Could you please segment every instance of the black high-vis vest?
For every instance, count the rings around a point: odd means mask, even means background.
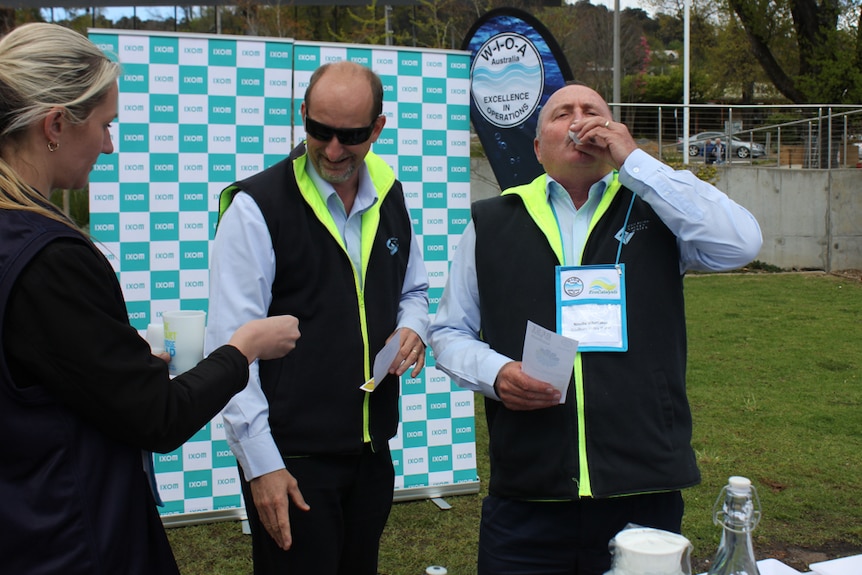
[[[485,400],[491,448],[490,493],[505,497],[528,499],[576,499],[585,495],[596,497],[674,490],[698,483],[700,478],[690,441],[692,422],[685,389],[686,341],[683,290],[676,239],[645,201],[632,197],[632,192],[622,187],[596,224],[585,244],[582,264],[614,264],[619,244],[615,237],[624,224],[628,207],[633,205],[626,230],[633,233],[621,251],[620,262],[625,264],[629,349],[625,352],[589,352],[580,354],[583,400],[574,392],[578,373],[572,380],[565,405],[534,411],[510,411],[499,401]],[[561,265],[543,232],[528,212],[520,195],[508,194],[473,204],[473,219],[476,231],[476,264],[482,313],[481,322],[482,337],[494,349],[516,360],[521,360],[527,320],[556,331],[555,266]],[[545,203],[544,178],[538,178],[528,196]],[[582,485],[583,463],[587,466],[589,485]],[[557,229],[544,232],[560,235]]]
[[[259,206],[269,230],[276,258],[276,269],[269,315],[290,314],[298,317],[301,335],[294,350],[282,359],[260,362],[261,385],[269,403],[271,431],[283,456],[358,452],[367,439],[376,447],[383,447],[397,431],[399,382],[393,374],[386,377],[370,395],[359,389],[370,375],[367,370],[395,327],[410,252],[411,226],[400,183],[394,179],[390,189],[381,191],[379,218],[373,237],[370,259],[362,288],[357,285],[350,257],[301,195],[294,171],[294,161],[305,153],[302,145],[286,159],[268,169],[227,189],[228,194],[240,189],[248,193]]]

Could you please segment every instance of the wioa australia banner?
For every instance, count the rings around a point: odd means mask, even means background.
[[[501,190],[531,181],[544,171],[535,156],[533,147],[539,110],[554,91],[572,80],[572,74],[559,46],[546,28],[534,16],[513,8],[500,8],[488,12],[477,20],[465,37],[462,49],[471,52],[471,120],[489,161]]]

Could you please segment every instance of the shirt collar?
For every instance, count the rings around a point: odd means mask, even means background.
[[[587,203],[595,202],[599,201],[610,184],[613,180],[615,172],[611,171],[598,181],[593,184],[589,189]],[[551,197],[564,198],[571,202],[571,197],[562,185],[547,174],[546,181],[546,196],[549,202],[553,199]]]

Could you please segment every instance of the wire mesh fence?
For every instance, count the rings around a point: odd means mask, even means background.
[[[848,168],[862,167],[860,152],[862,145],[862,106],[814,105],[752,105],[748,106],[698,105],[620,104],[611,106],[619,120],[625,123],[641,148],[666,162],[695,163],[727,163],[733,165],[813,169]],[[723,154],[717,157],[714,153],[717,139],[721,139]],[[685,133],[686,124],[690,129]]]

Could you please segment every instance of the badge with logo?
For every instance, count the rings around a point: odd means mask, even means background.
[[[557,332],[566,337],[579,341],[578,351],[584,352],[595,351],[627,351],[628,346],[625,298],[625,273],[624,264],[611,265],[575,266],[557,266],[556,284],[557,298]]]

